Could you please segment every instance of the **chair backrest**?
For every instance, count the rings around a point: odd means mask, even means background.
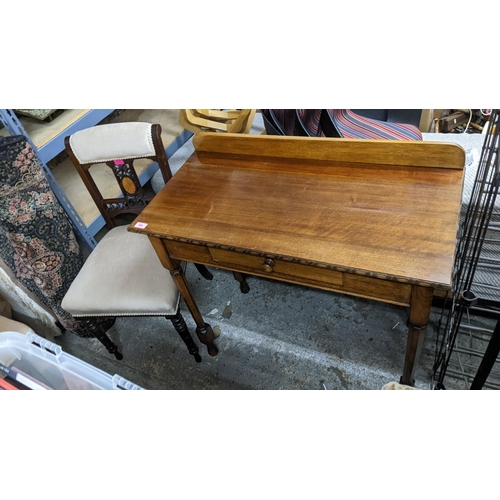
[[[394,123],[403,124],[410,124],[418,128],[420,124],[422,113],[422,109],[364,109],[360,110],[356,109],[351,109],[352,112],[364,117],[367,118]]]
[[[386,140],[422,140],[422,135],[418,128],[412,125],[403,123],[391,123],[363,117],[349,110],[341,110],[336,109],[332,110],[325,110],[332,123],[343,138]]]
[[[68,154],[109,228],[116,227],[114,219],[117,215],[127,213],[139,214],[155,194],[147,194],[141,185],[134,163],[137,159],[146,159],[158,162],[165,184],[172,176],[161,137],[161,125],[138,122],[113,124],[100,125],[79,131],[70,136],[65,138],[65,144]],[[122,193],[122,197],[104,198],[90,172],[90,166],[99,164],[104,168],[110,168]]]
[[[263,119],[264,125],[267,135],[283,135],[281,128],[274,120],[273,116],[271,114],[269,109],[261,109],[261,114]]]
[[[289,135],[319,137],[391,139],[422,140],[418,128],[422,110],[386,110],[382,109],[364,110],[330,110],[302,109],[290,110],[262,109],[261,112],[266,130],[268,135]]]
[[[333,110],[323,109],[321,110],[320,123],[321,129],[323,134],[327,137],[337,138],[341,138],[342,136],[339,131],[333,120],[332,112]]]
[[[388,121],[388,109],[352,109],[351,111],[363,117],[377,120],[382,121]]]
[[[295,135],[302,136],[319,137],[324,136],[321,129],[320,122],[321,113],[322,109],[296,109],[296,120]]]
[[[249,133],[256,113],[256,109],[242,109],[234,122],[229,125],[228,133],[240,133],[247,134]]]
[[[192,132],[197,133],[205,131],[212,131],[234,133],[249,133],[254,119],[256,110],[254,109],[228,110],[216,109],[179,109],[179,122],[183,128]]]
[[[199,113],[198,111],[204,111],[206,110],[183,109],[179,109],[179,124],[185,129],[197,134],[202,131],[215,131],[228,132],[228,124],[232,120],[237,119],[233,115],[228,113],[225,119],[217,116],[214,116],[208,113],[206,114]],[[211,111],[210,109],[205,111]]]
[[[280,135],[293,136],[296,132],[296,113],[294,109],[269,109],[267,110],[261,110],[264,119],[264,123],[266,126],[266,119],[272,125],[273,129],[277,131],[277,134],[272,133],[268,135]]]

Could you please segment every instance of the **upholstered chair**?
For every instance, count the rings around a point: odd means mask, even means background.
[[[217,109],[179,109],[179,122],[185,129],[195,133],[206,131],[210,131],[249,134],[255,115],[256,109],[229,110]]]
[[[170,320],[196,361],[201,361],[197,346],[194,342],[179,310],[179,292],[169,273],[161,264],[147,236],[129,232],[126,225],[117,225],[115,217],[127,213],[138,214],[155,194],[148,195],[140,184],[138,175],[134,166],[136,162],[146,160],[157,162],[166,183],[172,176],[161,139],[161,126],[137,122],[101,125],[79,131],[65,139],[66,149],[74,165],[104,218],[109,231],[90,254],[62,301],[62,307],[77,318],[81,318],[89,329],[118,360],[123,358],[117,347],[100,327],[96,319],[102,317],[143,316],[164,316]],[[113,172],[122,195],[106,198],[102,195],[92,175],[95,169],[109,169]]]

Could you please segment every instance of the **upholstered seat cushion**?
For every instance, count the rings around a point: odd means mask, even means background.
[[[330,116],[332,121],[343,138],[386,140],[422,140],[422,135],[418,128],[410,124],[392,123],[377,120],[363,117],[349,110],[341,110],[335,109],[333,110],[327,110]]]
[[[87,316],[123,316],[146,315],[173,315],[177,310],[179,298],[178,290],[169,273],[161,264],[147,236],[128,232],[126,226],[120,226],[109,231],[92,252],[66,294],[62,302],[62,307],[76,317]]]

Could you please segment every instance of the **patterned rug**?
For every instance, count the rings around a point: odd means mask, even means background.
[[[52,312],[64,329],[74,332],[81,336],[88,336],[75,319],[60,306],[62,299],[83,264],[83,258],[69,219],[51,189],[30,144],[24,136],[0,137],[0,257],[11,271],[16,279]]]

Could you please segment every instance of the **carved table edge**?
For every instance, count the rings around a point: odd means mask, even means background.
[[[400,276],[354,268],[339,266],[301,258],[267,252],[252,250],[242,247],[217,243],[201,240],[162,234],[151,231],[137,230],[137,228],[129,227],[130,231],[139,233],[165,240],[224,250],[260,257],[276,259],[285,262],[289,262],[334,271],[399,283],[424,287],[431,287],[436,289],[449,290],[452,286],[441,283],[400,277]]]

